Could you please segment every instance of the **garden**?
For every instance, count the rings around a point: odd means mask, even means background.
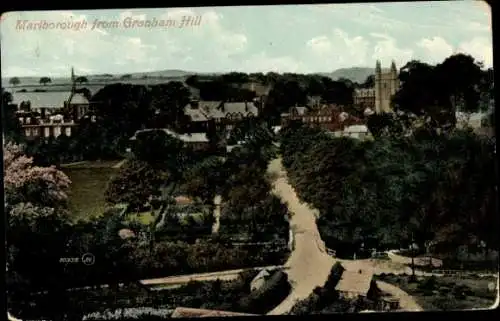
[[[481,277],[477,275],[459,276],[447,276],[439,277],[433,276],[417,277],[412,282],[412,277],[407,275],[382,274],[375,277],[377,279],[391,284],[400,288],[415,298],[416,302],[425,310],[460,310],[476,308],[481,308],[486,309],[492,307],[496,299],[497,291],[493,288],[497,283],[497,277]]]
[[[251,282],[257,275],[259,271],[250,269],[240,273],[237,279],[229,281],[218,280],[201,282],[193,281],[178,288],[158,291],[148,291],[137,283],[131,283],[120,287],[106,288],[90,290],[74,291],[67,293],[67,299],[63,302],[65,311],[68,311],[67,317],[71,317],[75,319],[94,320],[110,320],[139,319],[146,316],[154,316],[167,319],[176,307],[183,307],[229,311],[256,314],[265,314],[279,304],[289,293],[291,288],[286,274],[279,270],[272,271],[261,287],[257,289],[251,290]],[[48,312],[45,308],[45,298],[33,298],[32,314],[38,316],[45,316]]]

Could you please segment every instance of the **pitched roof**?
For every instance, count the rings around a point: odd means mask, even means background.
[[[130,138],[130,140],[135,140],[137,136],[137,134],[145,132],[155,131],[159,130],[163,131],[167,134],[186,143],[200,143],[209,142],[209,138],[208,140],[206,133],[180,134],[168,129],[164,128],[151,128],[149,129],[145,129],[136,131],[133,137]]]
[[[373,272],[368,270],[348,271],[347,270],[343,272],[340,280],[335,288],[335,290],[343,292],[347,292],[356,293],[362,295],[366,295],[370,288],[371,283],[373,276]]]
[[[240,113],[243,115],[245,115],[251,112],[253,115],[257,116],[258,114],[258,109],[253,102],[228,102],[224,103],[224,111],[226,115],[232,113]]]
[[[198,108],[193,108],[193,104],[189,104],[184,108],[184,113],[191,118],[192,121],[205,121],[209,119],[217,119],[226,118],[232,115],[237,114],[241,114],[242,117],[246,117],[250,113],[257,117],[259,111],[254,102],[228,102],[224,103],[220,101],[198,101]]]
[[[24,102],[30,102],[32,108],[60,108],[64,107],[64,103],[70,98],[71,92],[69,91],[49,91],[45,92],[16,92],[12,93],[12,103],[18,105]],[[72,98],[71,101],[72,104],[88,104],[88,100],[81,94],[75,93]]]
[[[259,279],[265,278],[269,276],[270,276],[270,274],[268,270],[266,269],[261,270],[257,275],[256,275],[252,281],[252,282]]]
[[[171,318],[179,318],[202,317],[213,317],[234,316],[255,316],[254,314],[250,314],[234,312],[203,309],[178,307],[174,311],[171,316]]]

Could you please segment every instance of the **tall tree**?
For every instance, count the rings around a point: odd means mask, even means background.
[[[40,84],[47,85],[47,84],[52,82],[51,78],[47,77],[41,77],[39,81]]]
[[[18,77],[13,77],[9,79],[9,83],[14,86],[15,86],[19,85],[21,81],[20,80]]]

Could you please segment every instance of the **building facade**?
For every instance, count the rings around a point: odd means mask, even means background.
[[[332,132],[342,131],[346,128],[353,125],[359,125],[363,124],[362,120],[347,113],[342,111],[342,107],[335,105],[323,105],[322,107],[315,109],[309,109],[305,107],[291,107],[288,113],[281,114],[281,118],[282,126],[286,126],[291,121],[296,121],[298,120],[310,126],[319,127]]]
[[[72,68],[71,77],[73,82],[71,91],[47,91],[25,92],[18,92],[12,93],[12,104],[17,106],[16,115],[22,127],[23,133],[27,139],[47,138],[51,137],[56,138],[62,135],[68,136],[72,136],[79,120],[88,116],[90,111],[89,102],[82,94],[76,93],[75,76]],[[95,116],[91,116],[91,121],[95,121]]]
[[[381,68],[381,63],[377,60],[375,69],[374,86],[373,88],[356,89],[354,93],[354,104],[363,108],[369,108],[375,111],[375,113],[383,113],[392,112],[391,103],[392,98],[398,90],[400,86],[400,82],[398,76],[398,72],[394,61],[392,62],[389,70]]]

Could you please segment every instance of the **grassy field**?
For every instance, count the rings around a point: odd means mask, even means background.
[[[72,214],[75,219],[89,218],[102,214],[106,207],[105,196],[104,194],[109,180],[118,171],[117,169],[102,167],[87,168],[78,166],[73,167],[63,168],[63,172],[68,175],[72,182],[69,198],[69,204]]]

